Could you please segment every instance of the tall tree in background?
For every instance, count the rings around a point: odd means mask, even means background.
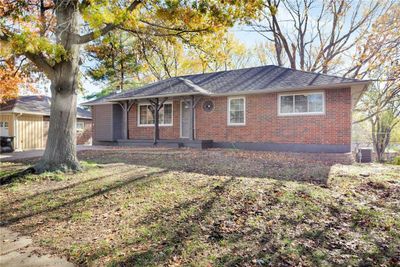
[[[384,160],[383,156],[390,141],[391,140],[392,132],[400,122],[400,93],[394,94],[393,96],[394,90],[400,92],[399,84],[394,83],[391,81],[387,81],[386,83],[378,82],[374,84],[367,93],[365,93],[361,101],[361,105],[363,109],[363,113],[366,117],[365,118],[370,122],[371,128],[371,132],[372,142],[379,162]]]
[[[150,38],[144,39],[139,36],[140,50],[140,56],[144,64],[154,77],[158,80],[169,78],[181,75],[187,75],[201,72],[225,70],[243,67],[247,64],[249,52],[244,45],[234,38],[234,36],[224,31],[217,31],[207,35],[193,36],[189,39],[185,38],[172,38],[166,37]],[[221,40],[216,43],[215,40]]]
[[[242,43],[237,40],[233,34],[229,33],[220,33],[222,32],[211,35],[205,36],[205,40],[201,40],[201,44],[194,47],[198,58],[200,59],[203,73],[208,72],[223,71],[248,67],[251,61],[252,55],[252,51],[249,49]]]
[[[370,25],[381,15],[388,11],[392,4],[388,1],[366,0],[325,0],[321,1],[309,0],[264,0],[264,8],[261,19],[249,22],[253,29],[266,38],[267,42],[272,44],[272,57],[278,66],[288,66],[295,69],[326,73],[344,73],[348,76],[355,77],[356,73],[347,71],[355,66],[349,66],[344,62],[351,61],[353,55],[358,55],[354,48],[357,42],[365,37]]]
[[[94,44],[86,46],[86,50],[91,58],[90,65],[87,72],[89,76],[95,80],[100,80],[106,82],[105,88],[99,93],[87,96],[88,99],[105,95],[113,91],[127,88],[131,89],[142,84],[178,76],[206,72],[240,68],[246,66],[251,59],[250,51],[231,34],[224,31],[218,31],[205,35],[191,36],[190,40],[184,37],[166,36],[145,36],[127,31],[118,31],[118,35],[114,33],[103,37]],[[220,42],[214,42],[217,38]]]
[[[43,157],[34,167],[35,171],[40,172],[48,170],[76,170],[80,168],[76,153],[76,112],[77,92],[79,81],[80,47],[118,28],[128,29],[139,34],[152,36],[159,35],[172,36],[200,34],[222,28],[232,26],[236,20],[256,13],[260,6],[257,0],[252,1],[244,0],[223,2],[207,0],[200,1],[138,0],[125,1],[105,0],[92,1],[82,0],[6,0],[1,2],[0,11],[0,39],[3,45],[9,46],[15,56],[25,55],[39,70],[43,71],[51,82],[52,103],[48,139]]]
[[[360,112],[362,117],[354,123],[359,123],[365,121],[369,121],[371,125],[371,132],[373,145],[379,161],[383,161],[383,155],[391,139],[392,132],[400,122],[400,16],[400,3],[393,5],[388,12],[378,18],[370,30],[366,38],[357,45],[358,56],[354,58],[356,67],[350,70],[355,73],[358,77],[368,77],[377,80],[371,88],[363,96],[356,110]]]
[[[142,74],[143,78],[142,81],[147,82],[156,81],[165,79],[184,74],[190,74],[196,70],[194,59],[188,56],[184,43],[180,39],[168,37],[148,38],[137,36],[138,42],[138,50],[141,61],[144,68]]]
[[[87,45],[85,50],[87,53],[88,62],[89,66],[86,73],[95,81],[107,81],[108,83],[106,89],[122,90],[132,82],[132,77],[137,75],[140,69],[141,69],[137,51],[137,45],[132,37],[128,34],[122,31],[114,31],[97,40],[91,44]]]
[[[359,78],[368,78],[368,76],[373,76],[377,73],[379,73],[378,77],[385,77],[394,80],[399,80],[400,44],[400,2],[390,5],[390,8],[383,14],[379,16],[369,28],[364,37],[359,39],[355,44],[355,52],[352,58],[351,65],[352,67],[347,69],[346,75]]]

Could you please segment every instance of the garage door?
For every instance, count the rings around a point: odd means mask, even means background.
[[[23,115],[18,117],[17,127],[18,131],[17,141],[16,143],[17,147],[16,148],[24,150],[44,148],[43,135],[44,134],[43,127],[43,117],[34,115]]]

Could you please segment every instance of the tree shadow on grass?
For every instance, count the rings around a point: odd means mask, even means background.
[[[352,164],[347,155],[333,155],[323,154],[301,153],[261,152],[239,151],[229,151],[210,150],[202,151],[181,149],[173,151],[163,150],[157,151],[155,148],[154,151],[148,150],[116,150],[102,151],[102,157],[98,157],[98,154],[94,151],[85,151],[80,153],[81,158],[99,163],[114,162],[121,162],[138,165],[163,168],[174,171],[192,172],[209,175],[245,177],[269,178],[280,180],[305,182],[322,185],[327,185],[330,171],[332,166],[338,163],[343,164]]]
[[[96,181],[100,181],[105,178],[109,177],[111,175],[107,174],[109,175],[97,176],[92,177],[94,178],[84,179],[86,180],[71,183],[64,186],[59,187],[49,190],[42,191],[22,198],[16,199],[15,200],[8,203],[6,203],[10,206],[21,203],[30,199],[32,199],[49,194],[53,194],[62,191],[74,188],[75,187],[87,184]],[[115,172],[111,173],[114,175],[122,174],[123,173],[127,173],[127,170],[124,170]],[[10,210],[2,210],[1,212],[0,210],[0,215],[5,213],[9,211]],[[21,180],[25,177],[21,176],[20,178]]]
[[[221,234],[221,238],[236,244],[243,242],[246,236],[252,236],[246,243],[252,250],[240,249],[236,255],[230,249],[215,259],[216,266],[330,266],[354,265],[361,266],[391,266],[400,259],[397,250],[389,247],[395,238],[387,232],[385,238],[381,226],[372,226],[368,227],[362,223],[360,227],[354,224],[358,220],[354,216],[357,206],[342,204],[346,206],[331,206],[330,201],[318,203],[308,200],[308,196],[301,190],[294,191],[296,195],[304,197],[302,201],[298,198],[290,200],[289,206],[282,206],[282,201],[274,201],[274,196],[268,196],[268,200],[261,210],[268,211],[282,210],[279,217],[262,215],[266,223],[271,219],[271,224],[262,224],[249,230],[249,235],[232,233]],[[311,209],[307,212],[309,205],[321,207],[321,209]],[[299,210],[303,212],[301,216],[294,216]],[[370,216],[365,215],[367,222]],[[393,221],[391,227],[396,227]],[[234,204],[239,201],[233,200]]]
[[[0,178],[0,186],[12,183],[18,181],[22,180],[27,175],[34,173],[34,169],[31,167],[21,170],[14,172],[11,174],[1,177]]]
[[[176,220],[164,222],[164,225],[159,228],[153,230],[152,236],[162,237],[162,240],[152,241],[151,246],[144,250],[134,253],[119,261],[112,262],[112,266],[140,266],[166,264],[173,261],[182,253],[185,248],[185,241],[188,240],[209,213],[216,202],[218,202],[225,190],[234,182],[235,178],[232,177],[211,189],[205,198],[185,201],[179,205],[166,210],[162,213],[149,212],[147,216],[143,217],[139,222],[135,224],[135,227],[145,226],[150,227],[153,223],[157,223],[169,218],[173,214],[182,214],[194,209],[195,211]],[[138,240],[137,242],[138,246],[142,240]]]
[[[148,173],[138,176],[132,176],[125,180],[121,180],[116,182],[109,186],[103,187],[99,189],[92,193],[87,194],[73,199],[72,200],[64,201],[56,205],[50,207],[46,206],[46,208],[32,211],[25,214],[21,214],[14,216],[13,215],[12,211],[10,211],[10,214],[3,214],[2,219],[1,226],[8,226],[25,219],[36,216],[49,213],[61,209],[70,207],[78,203],[83,202],[91,198],[98,196],[103,195],[113,190],[125,187],[125,186],[143,179],[160,176],[168,171],[165,170]]]

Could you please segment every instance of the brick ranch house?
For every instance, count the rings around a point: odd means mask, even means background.
[[[35,95],[31,96],[21,96],[15,99],[10,100],[0,105],[0,136],[14,136],[14,148],[17,150],[42,149],[46,146],[50,116],[50,108],[51,102],[49,97],[41,95]],[[77,144],[90,144],[92,137],[92,121],[91,112],[79,107],[77,109]]]
[[[91,107],[94,125],[93,134],[93,144],[114,144],[142,146],[155,144],[172,146],[237,148],[242,149],[305,152],[327,152],[340,153],[351,152],[352,111],[361,95],[371,82],[302,71],[271,65],[258,67],[177,77],[172,78],[84,103]]]

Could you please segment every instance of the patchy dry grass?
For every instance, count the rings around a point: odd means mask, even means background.
[[[31,177],[0,188],[1,212],[1,221],[12,229],[31,235],[43,251],[67,256],[72,261],[80,265],[103,266],[157,266],[164,265],[179,266],[287,266],[372,265],[395,266],[400,260],[400,167],[392,165],[368,164],[334,164],[337,159],[325,155],[247,152],[212,150],[208,151],[131,149],[110,151],[86,151],[79,156],[86,161],[86,171],[76,174],[47,174],[35,178]],[[25,165],[2,163],[1,169],[7,173],[20,170]]]

